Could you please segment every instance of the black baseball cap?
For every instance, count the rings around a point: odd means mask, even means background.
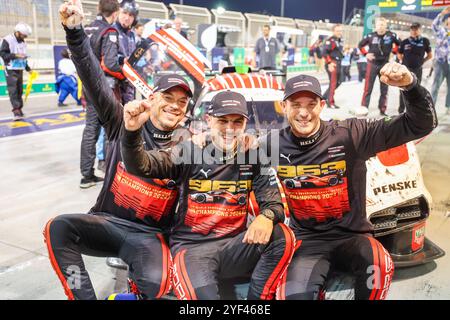
[[[248,114],[247,103],[245,98],[242,94],[235,92],[227,90],[228,91],[223,91],[216,94],[211,101],[211,105],[210,105],[207,113],[212,116],[217,117],[226,115],[235,114],[241,115],[248,119],[249,118]]]
[[[316,95],[321,99],[324,99],[321,92],[321,87],[318,79],[312,76],[306,75],[299,75],[289,79],[286,83],[285,88],[284,98],[283,99],[284,101],[294,94],[296,93],[305,91],[310,92]]]
[[[421,28],[421,24],[416,22],[414,23],[412,23],[410,27],[410,29],[417,29]]]
[[[187,93],[189,97],[193,97],[193,94],[187,81],[182,76],[175,74],[172,74],[168,75],[164,75],[157,80],[156,83],[155,87],[153,89],[154,92],[164,92],[170,89],[178,86],[183,88]]]

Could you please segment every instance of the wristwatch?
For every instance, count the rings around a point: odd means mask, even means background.
[[[415,87],[417,85],[418,81],[417,76],[412,72],[411,72],[413,79],[412,83],[408,85],[403,87],[399,87],[400,90],[404,91],[408,91]]]
[[[273,211],[269,209],[265,209],[260,212],[260,214],[264,216],[270,220],[273,221],[275,220],[275,215]]]

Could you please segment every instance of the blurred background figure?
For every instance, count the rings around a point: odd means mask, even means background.
[[[137,23],[134,27],[135,41],[137,46],[141,42],[143,38],[142,38],[144,30],[144,25],[140,23]]]
[[[81,105],[81,101],[78,97],[78,83],[75,66],[70,58],[69,51],[68,49],[63,49],[61,53],[62,58],[58,64],[58,70],[59,74],[57,78],[55,87],[56,91],[59,95],[58,100],[58,107],[63,107],[67,106],[64,102],[69,94],[71,95],[79,106]]]
[[[120,9],[117,21],[115,22],[114,27],[119,31],[119,63],[123,66],[123,61],[131,55],[136,48],[136,43],[135,34],[131,29],[138,23],[139,5],[133,0],[124,0],[120,2]],[[123,105],[135,99],[135,89],[126,78],[119,82],[120,94]]]
[[[410,37],[402,41],[397,55],[399,62],[408,67],[409,70],[414,73],[417,77],[418,83],[420,84],[422,80],[422,68],[424,63],[429,60],[433,57],[429,39],[422,36],[421,31],[421,25],[418,23],[413,23],[410,27]],[[398,112],[402,114],[405,110],[405,103],[403,95],[400,95],[399,100],[399,107]]]
[[[432,29],[436,39],[436,41],[434,71],[434,76],[431,93],[434,102],[437,103],[438,92],[442,82],[446,79],[447,86],[446,101],[445,99],[446,109],[446,113],[450,115],[450,72],[449,68],[450,50],[449,37],[450,25],[450,21],[449,17],[450,13],[450,7],[446,7],[435,19],[432,25]]]
[[[177,17],[174,19],[173,26],[177,32],[183,36],[184,38],[188,39],[188,36],[186,32],[182,30],[182,28],[183,20],[181,18]]]
[[[343,56],[341,64],[342,69],[341,76],[341,82],[350,81],[351,79],[351,73],[350,73],[352,61],[352,53],[348,44],[344,46]]]
[[[270,25],[264,25],[262,30],[263,36],[256,41],[254,52],[253,67],[256,68],[256,60],[258,60],[258,69],[276,70],[276,58],[280,51],[280,46],[276,38],[270,37],[270,32],[271,28]]]
[[[354,48],[352,52],[352,61],[356,61],[358,72],[358,81],[361,82],[362,82],[365,77],[367,64],[367,60],[365,56],[363,55],[359,49],[360,48]]]
[[[30,73],[31,69],[27,62],[27,46],[25,41],[27,37],[31,35],[32,31],[31,27],[28,24],[20,22],[15,26],[14,33],[5,36],[1,44],[0,50],[0,54],[6,66],[6,76],[8,92],[12,108],[14,120],[20,120],[25,116],[22,110],[23,106],[23,101],[22,97],[23,91],[23,69]]]

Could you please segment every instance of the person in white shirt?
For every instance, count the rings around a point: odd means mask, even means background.
[[[62,58],[58,64],[58,76],[56,82],[56,92],[59,93],[58,103],[58,107],[63,107],[67,106],[64,102],[69,94],[74,98],[77,103],[77,105],[81,105],[81,101],[78,97],[78,83],[76,75],[76,69],[71,59],[70,58],[68,49],[63,49],[61,53]]]

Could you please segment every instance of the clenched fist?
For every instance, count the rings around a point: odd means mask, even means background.
[[[403,87],[410,85],[414,81],[414,77],[407,67],[398,63],[394,62],[390,62],[383,66],[380,72],[380,81],[390,86]]]
[[[150,116],[150,110],[151,106],[149,102],[144,100],[142,101],[135,100],[128,103],[124,106],[124,123],[126,130],[131,131],[135,131],[139,129],[149,120]]]
[[[63,25],[70,29],[72,29],[80,27],[84,16],[81,0],[69,0],[62,4],[59,9],[60,20]]]

